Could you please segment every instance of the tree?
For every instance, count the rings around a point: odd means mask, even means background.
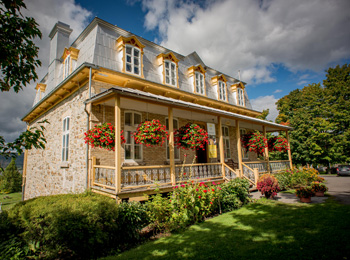
[[[23,17],[19,9],[27,7],[22,0],[0,0],[0,61],[1,67],[0,88],[1,92],[8,91],[13,88],[16,93],[28,84],[30,81],[38,78],[35,69],[42,64],[37,58],[39,48],[34,44],[33,40],[37,37],[41,38],[41,33],[33,17]],[[39,122],[39,127],[31,128],[24,132],[12,143],[6,143],[3,137],[0,135],[0,154],[7,158],[11,156],[16,158],[16,153],[21,154],[23,149],[40,148],[45,148],[46,141],[43,134],[44,128]]]
[[[292,150],[293,162],[301,164],[316,164],[328,165],[331,163],[342,163],[350,160],[350,134],[349,130],[350,114],[350,103],[349,105],[350,90],[349,71],[350,67],[347,64],[341,67],[331,68],[327,70],[326,80],[324,80],[324,86],[317,84],[312,84],[305,86],[302,90],[296,89],[276,102],[279,114],[275,122],[288,124],[294,128],[290,134],[290,142]]]
[[[21,188],[22,182],[22,176],[19,172],[16,166],[15,162],[15,158],[13,158],[10,163],[6,168],[0,181],[0,191],[11,193],[21,191],[22,187]]]
[[[37,37],[41,38],[41,33],[33,17],[23,17],[19,9],[26,7],[22,0],[0,0],[0,50],[0,60],[2,77],[0,79],[0,91],[9,91],[12,87],[16,93],[32,80],[38,79],[38,77],[35,71],[36,67],[40,66],[41,62],[38,58],[37,60],[39,48],[34,44],[33,40]]]

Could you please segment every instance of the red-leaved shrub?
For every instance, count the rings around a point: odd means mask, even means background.
[[[277,191],[278,193],[280,190],[280,188],[278,184],[278,181],[273,175],[269,174],[264,174],[260,176],[260,177],[257,184],[257,188],[261,193],[263,195],[267,198],[273,197],[277,195]]]

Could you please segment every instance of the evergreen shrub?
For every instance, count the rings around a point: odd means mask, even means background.
[[[250,202],[249,193],[249,181],[243,178],[236,178],[234,179],[221,185],[220,196],[220,201],[221,207],[223,212],[231,211],[235,209],[240,208],[241,206]]]

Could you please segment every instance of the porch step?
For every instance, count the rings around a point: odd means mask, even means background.
[[[257,191],[257,187],[256,186],[252,186],[251,188],[250,186],[249,192]]]
[[[111,197],[112,198],[116,199],[116,192],[112,190],[103,188],[98,186],[92,186],[91,189],[92,192],[100,194]]]

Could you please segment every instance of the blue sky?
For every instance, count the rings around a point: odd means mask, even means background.
[[[278,113],[276,109],[275,102],[295,89],[314,83],[322,83],[327,67],[350,63],[350,0],[292,0],[155,0],[111,0],[103,1],[81,0],[27,0],[27,9],[22,11],[24,15],[34,17],[38,23],[43,35],[41,40],[37,39],[36,44],[40,47],[39,57],[42,62],[42,67],[37,69],[40,80],[47,72],[49,47],[49,33],[56,22],[60,21],[69,24],[73,30],[71,40],[72,42],[92,20],[95,16],[183,55],[196,51],[206,65],[237,78],[240,69],[241,80],[248,83],[246,89],[254,109],[259,111],[270,108],[270,120],[274,120]],[[25,128],[25,124],[20,120],[33,104],[36,82],[33,82],[20,93],[0,93],[0,135],[11,141]]]

